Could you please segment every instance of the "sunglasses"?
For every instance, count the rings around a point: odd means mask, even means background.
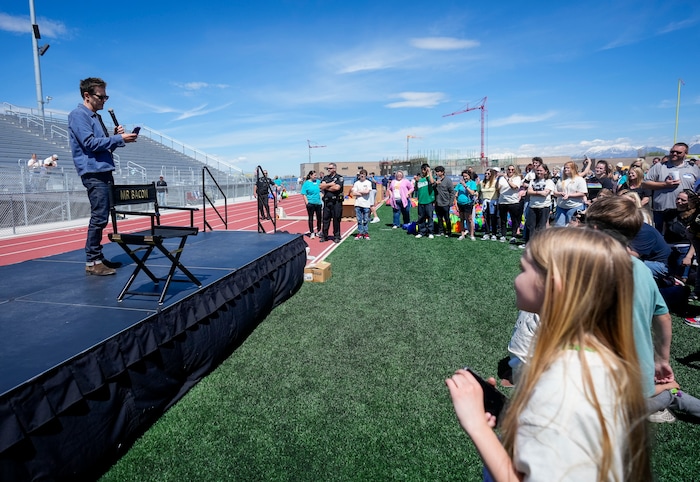
[[[683,151],[673,150],[672,151],[671,149],[670,154],[673,154],[678,155],[683,154]]]

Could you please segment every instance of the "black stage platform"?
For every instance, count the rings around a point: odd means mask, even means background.
[[[83,480],[97,478],[137,437],[205,375],[231,354],[275,307],[295,293],[302,285],[307,246],[301,235],[226,231],[201,233],[189,239],[182,256],[183,263],[204,285],[199,289],[192,283],[173,283],[159,311],[156,297],[129,295],[120,303],[115,299],[134,268],[132,260],[115,244],[105,245],[105,255],[126,264],[114,276],[100,277],[84,275],[84,254],[82,250],[0,268],[0,480]],[[161,253],[153,254],[148,264],[157,276],[165,275],[170,264]],[[142,273],[133,287],[141,291],[151,290],[153,283]]]

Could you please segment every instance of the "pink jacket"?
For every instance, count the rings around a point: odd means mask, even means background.
[[[401,201],[403,206],[410,206],[409,198],[410,194],[414,191],[414,187],[413,182],[405,178],[404,177],[401,181],[393,180],[389,183],[388,187],[389,201],[390,205],[395,209],[397,208],[396,204],[396,200],[394,196],[394,189],[397,182],[400,182],[399,188],[400,192]]]

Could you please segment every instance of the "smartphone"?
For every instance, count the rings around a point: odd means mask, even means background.
[[[141,127],[138,126],[134,128],[132,132],[133,134],[137,134],[138,135],[140,131]]]
[[[466,370],[478,381],[482,388],[484,395],[484,405],[485,411],[498,418],[507,401],[507,397],[468,367],[463,368]]]

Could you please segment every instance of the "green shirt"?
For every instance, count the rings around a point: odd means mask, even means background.
[[[427,177],[421,177],[417,182],[417,194],[418,204],[432,204],[435,200],[435,185],[430,183]]]

